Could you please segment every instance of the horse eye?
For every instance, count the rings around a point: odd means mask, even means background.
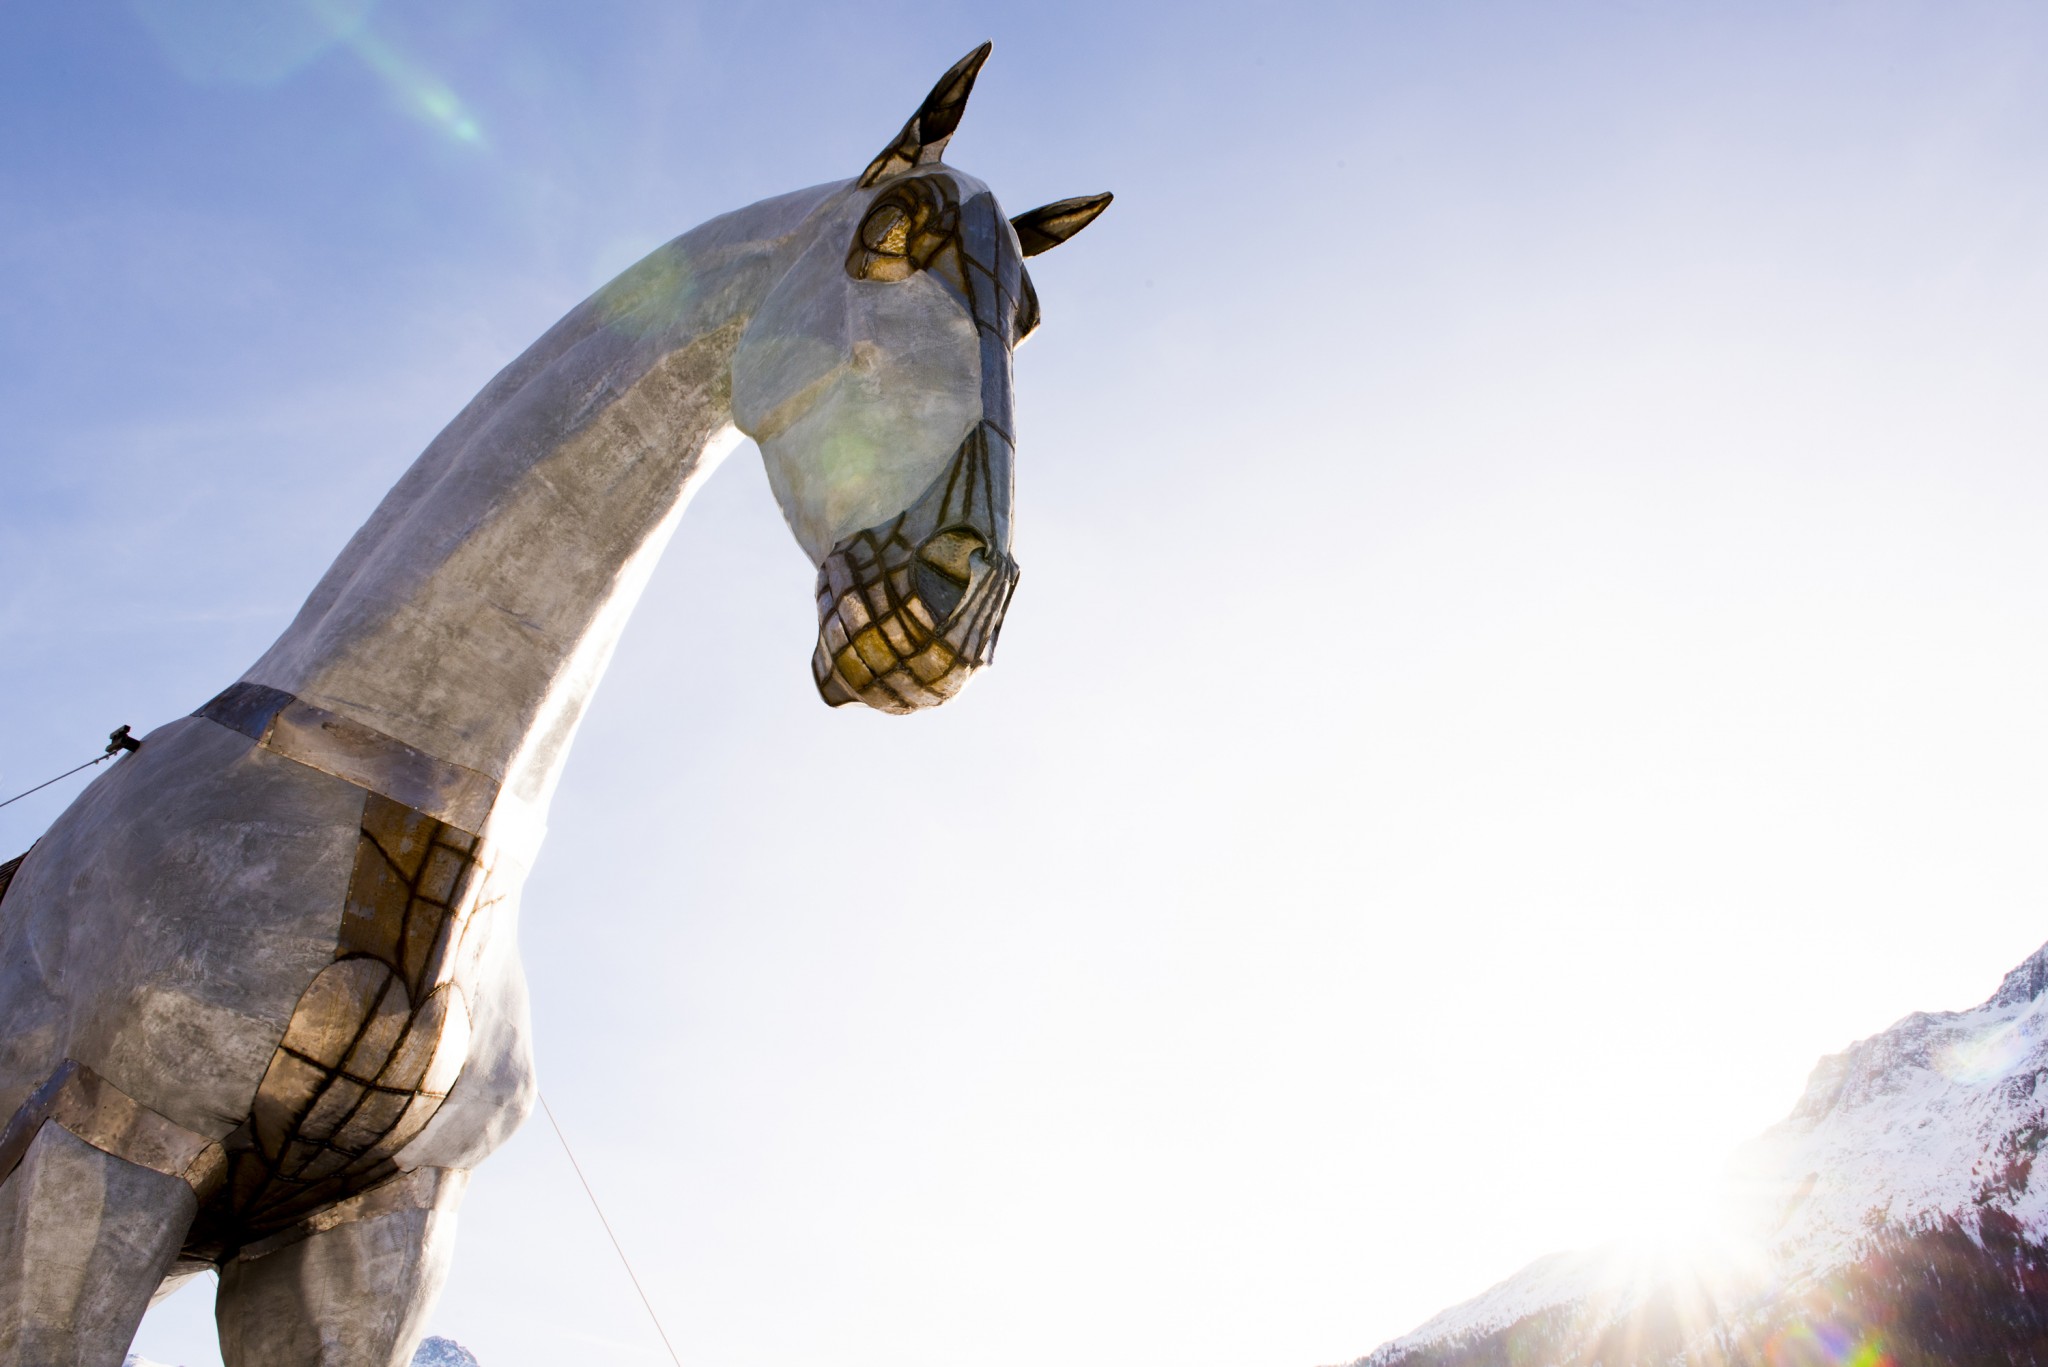
[[[895,282],[909,278],[923,263],[913,259],[912,240],[917,226],[909,207],[893,200],[886,200],[872,207],[862,221],[847,256],[846,267],[851,277],[861,280]]]
[[[908,242],[911,225],[910,216],[898,205],[886,203],[878,206],[869,213],[861,225],[860,235],[862,243],[868,250],[881,254],[900,257],[908,255]]]
[[[917,177],[889,190],[868,208],[848,248],[845,266],[855,280],[890,282],[902,281],[932,265],[934,258],[958,235],[957,210],[945,188],[933,177]]]

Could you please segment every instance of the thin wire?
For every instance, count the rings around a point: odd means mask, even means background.
[[[676,1367],[681,1367],[680,1359],[671,1343],[624,1250],[611,1227],[544,1096],[537,1093],[543,1110],[590,1201],[663,1343]]]
[[[98,764],[111,757],[114,752],[109,752],[78,766],[17,795],[0,802],[1,808],[51,785],[80,771]]]

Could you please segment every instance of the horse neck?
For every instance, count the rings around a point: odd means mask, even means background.
[[[771,281],[776,250],[834,186],[772,199],[707,223],[655,252],[579,306],[498,375],[428,447],[339,556],[286,632],[244,677],[487,779],[531,816],[543,812],[576,729],[626,620],[692,491],[739,439],[730,416],[730,360],[740,334]]]

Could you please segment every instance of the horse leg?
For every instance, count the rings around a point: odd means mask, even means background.
[[[81,1138],[52,1119],[41,1123],[14,1169],[0,1185],[0,1362],[28,1367],[119,1367],[158,1285],[172,1266],[199,1202],[184,1178],[115,1156]]]
[[[420,1168],[399,1179],[320,1212],[282,1234],[247,1247],[222,1269],[216,1312],[225,1367],[403,1367],[410,1362],[452,1258],[456,1208],[468,1174],[452,1169]]]

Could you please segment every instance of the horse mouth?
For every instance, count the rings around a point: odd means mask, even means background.
[[[957,694],[974,672],[991,662],[1002,619],[1020,575],[1017,565],[972,528],[958,525],[942,528],[915,545],[904,535],[905,515],[844,539],[824,558],[817,580],[819,632],[811,670],[822,699],[834,708],[858,701],[883,712],[904,714],[939,705]]]

